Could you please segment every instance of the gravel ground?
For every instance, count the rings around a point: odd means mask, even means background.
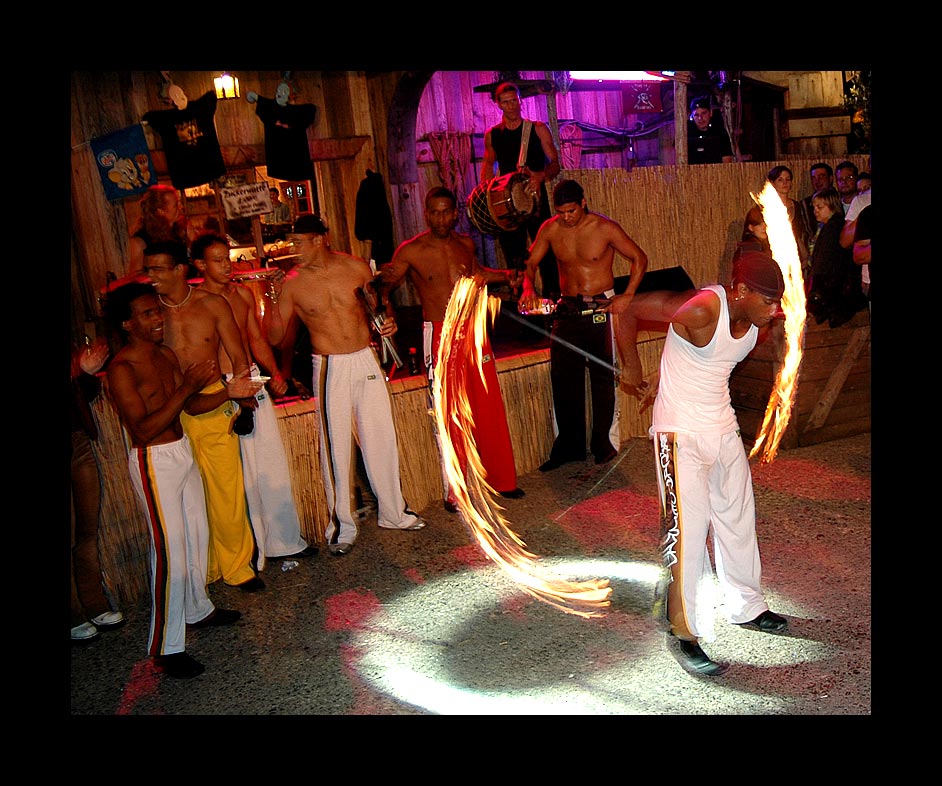
[[[232,627],[188,632],[188,652],[207,666],[202,676],[178,682],[154,671],[146,654],[149,608],[126,609],[128,624],[71,650],[71,715],[103,715],[871,715],[870,573],[871,441],[869,434],[783,452],[769,465],[753,465],[764,588],[771,609],[789,618],[789,631],[775,636],[728,625],[717,609],[715,641],[702,645],[713,658],[732,664],[722,677],[691,676],[679,666],[650,612],[657,569],[657,500],[650,442],[630,439],[613,462],[599,468],[589,461],[519,478],[526,497],[503,501],[505,516],[532,552],[555,569],[577,578],[609,578],[613,591],[609,613],[594,620],[566,614],[521,592],[474,544],[460,518],[435,505],[422,512],[430,525],[419,533],[382,531],[367,517],[353,552],[339,559],[323,553],[284,571],[283,560],[272,560],[262,575],[268,589],[252,595],[218,584],[209,589],[217,606],[242,610],[243,618]]]

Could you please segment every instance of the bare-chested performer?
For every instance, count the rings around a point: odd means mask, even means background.
[[[318,553],[317,547],[308,544],[301,535],[301,525],[293,494],[289,465],[271,397],[263,386],[255,397],[258,406],[253,412],[254,428],[248,433],[240,433],[239,437],[248,510],[258,549],[257,566],[259,571],[264,570],[266,559],[311,557]],[[279,397],[287,391],[287,383],[279,370],[271,347],[263,335],[257,314],[257,303],[252,291],[246,286],[231,280],[232,268],[227,240],[219,235],[210,234],[199,237],[193,244],[191,250],[192,261],[204,278],[198,289],[220,295],[228,301],[241,334],[243,347],[250,362],[252,376],[262,374],[261,368],[271,377],[267,386]],[[226,355],[223,374],[231,375],[232,367]],[[282,270],[275,268],[273,272],[283,278]]]
[[[308,330],[312,344],[313,388],[318,401],[321,469],[330,516],[325,533],[329,551],[336,556],[349,554],[359,533],[351,504],[354,475],[354,439],[358,441],[371,487],[378,503],[377,522],[380,528],[419,531],[426,523],[408,507],[402,495],[397,441],[388,386],[374,348],[370,347],[371,321],[362,301],[365,286],[371,283],[373,274],[366,260],[330,250],[327,227],[314,213],[299,214],[290,237],[302,261],[290,272],[277,295],[277,304],[266,310],[264,319],[269,343],[277,345],[292,314],[297,314]],[[397,329],[394,318],[390,314],[378,328],[381,336],[392,336]]]
[[[588,210],[581,185],[573,180],[563,180],[554,189],[553,196],[556,215],[544,222],[531,248],[525,271],[520,306],[532,310],[540,305],[540,296],[535,292],[534,279],[540,260],[551,250],[557,259],[562,296],[557,303],[550,352],[556,435],[549,459],[539,467],[540,471],[553,470],[565,463],[585,460],[586,436],[584,374],[587,366],[589,372],[593,421],[590,445],[596,464],[604,464],[615,457],[620,444],[617,407],[617,376],[612,369],[615,353],[611,316],[627,309],[648,266],[647,255],[619,224],[605,216]],[[628,286],[623,294],[615,295],[613,266],[615,251],[630,262],[631,270]]]
[[[227,584],[251,592],[263,589],[265,585],[257,575],[252,563],[255,544],[246,506],[239,440],[232,429],[241,407],[255,408],[255,396],[234,402],[228,398],[211,411],[196,415],[182,414],[181,421],[189,439],[204,482],[210,530],[210,543],[207,580],[211,583],[221,579]],[[165,343],[172,349],[182,368],[209,359],[216,361],[220,370],[230,370],[235,377],[249,377],[248,358],[231,308],[224,297],[189,286],[186,276],[189,262],[185,248],[179,242],[154,243],[145,249],[144,272],[154,284],[165,320]],[[209,384],[202,392],[215,393],[223,388],[222,376]]]
[[[221,376],[215,359],[207,358],[181,369],[174,353],[163,344],[165,321],[153,286],[141,282],[122,285],[109,293],[105,310],[114,331],[127,335],[126,343],[110,363],[107,373],[109,394],[132,442],[128,461],[131,483],[142,505],[149,525],[152,604],[148,651],[158,668],[174,678],[193,678],[204,671],[204,666],[185,652],[186,624],[199,628],[228,625],[241,618],[240,612],[215,607],[206,592],[209,532],[203,484],[180,420],[182,411],[194,414],[213,410],[230,397],[250,396],[260,385],[240,378],[208,395],[199,392]]]
[[[458,215],[456,196],[444,186],[429,190],[425,200],[425,216],[429,229],[402,243],[389,263],[382,268],[374,281],[392,289],[408,276],[416,289],[422,304],[424,359],[431,388],[445,314],[456,281],[463,276],[478,276],[488,283],[509,283],[512,287],[519,285],[520,273],[515,270],[499,270],[482,267],[477,261],[472,237],[455,232]],[[518,488],[512,444],[496,370],[496,364],[489,338],[485,337],[482,353],[483,381],[476,371],[467,375],[466,392],[477,426],[472,435],[483,465],[487,483],[505,498],[520,498],[525,493]],[[442,467],[444,507],[451,512],[457,511],[457,504]],[[462,443],[457,433],[451,439],[456,448]]]

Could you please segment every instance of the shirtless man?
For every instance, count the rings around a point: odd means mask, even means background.
[[[408,276],[417,290],[422,305],[424,321],[423,329],[424,357],[431,387],[445,314],[455,282],[462,276],[478,276],[486,282],[519,284],[520,274],[514,270],[496,270],[482,267],[477,261],[472,237],[454,231],[458,216],[456,196],[448,188],[436,187],[429,191],[425,200],[425,216],[429,229],[402,243],[391,260],[377,275],[374,281],[391,290]],[[482,461],[487,483],[505,498],[520,498],[525,493],[518,488],[511,440],[490,341],[486,338],[482,351],[482,380],[476,369],[466,377],[468,399],[476,420],[487,425],[471,434]],[[444,507],[451,512],[457,512],[457,504],[442,466]],[[453,433],[452,444],[461,445],[461,434]]]
[[[311,557],[317,554],[317,546],[310,546],[301,536],[301,526],[292,491],[289,467],[273,404],[263,386],[255,397],[257,408],[252,412],[255,427],[248,433],[239,435],[246,494],[250,519],[258,547],[257,568],[264,571],[266,559]],[[253,376],[261,374],[260,365],[271,378],[268,383],[272,392],[281,397],[287,391],[287,383],[280,372],[271,347],[262,333],[257,314],[256,299],[249,288],[231,280],[232,268],[227,240],[219,235],[207,234],[194,241],[191,251],[193,262],[204,278],[197,291],[206,291],[224,297],[230,305]],[[231,377],[232,369],[228,355],[223,355],[221,371]],[[276,274],[283,277],[283,273],[275,268]]]
[[[211,583],[221,579],[227,584],[251,592],[265,588],[251,564],[255,545],[246,506],[239,440],[232,430],[240,407],[254,408],[256,402],[253,396],[234,403],[227,398],[211,411],[196,415],[182,414],[181,421],[189,439],[204,482],[210,529],[210,543],[207,580]],[[214,360],[220,369],[229,368],[235,377],[249,377],[249,366],[241,335],[228,302],[221,296],[191,287],[186,278],[188,263],[186,250],[179,242],[153,243],[144,251],[144,272],[150,279],[158,295],[165,321],[165,343],[174,352],[182,368],[207,360]],[[209,394],[223,390],[222,377],[211,382],[202,392]]]
[[[127,344],[116,354],[107,371],[109,392],[132,444],[128,462],[131,481],[148,520],[151,543],[150,558],[152,598],[148,650],[158,668],[174,678],[193,678],[204,671],[204,666],[185,652],[186,624],[198,628],[232,624],[242,616],[239,612],[214,607],[205,590],[209,531],[202,480],[180,420],[183,410],[193,414],[210,411],[229,398],[251,395],[260,385],[241,378],[211,394],[199,393],[220,376],[215,359],[207,358],[181,370],[175,354],[163,344],[164,318],[152,285],[132,282],[110,291],[105,311],[116,332],[127,334]]]
[[[555,469],[564,463],[585,460],[586,430],[585,416],[584,371],[588,365],[591,389],[593,426],[590,445],[596,464],[604,464],[615,457],[620,443],[616,406],[617,376],[613,370],[615,352],[611,316],[627,309],[648,266],[647,255],[616,222],[600,214],[589,212],[581,185],[573,180],[563,180],[555,188],[553,194],[556,215],[543,224],[531,248],[524,275],[520,307],[535,310],[541,303],[534,285],[535,273],[541,259],[552,250],[558,263],[562,296],[557,305],[550,352],[552,384],[557,435],[549,459],[538,468],[543,472]],[[629,283],[624,294],[615,295],[613,266],[615,251],[628,260],[631,267]],[[636,363],[636,384],[640,382],[640,362]]]
[[[312,344],[313,388],[318,401],[321,469],[330,516],[325,533],[330,553],[338,557],[350,553],[359,531],[352,511],[354,429],[378,506],[377,521],[379,528],[418,531],[426,523],[408,507],[402,496],[397,440],[388,386],[374,349],[370,346],[371,322],[362,301],[365,287],[372,282],[373,273],[366,260],[330,250],[327,228],[318,216],[307,212],[297,217],[291,237],[301,261],[289,274],[264,318],[269,342],[275,346],[281,339],[292,314],[296,314],[308,330]],[[377,329],[381,336],[392,336],[397,329],[393,317],[388,315]]]

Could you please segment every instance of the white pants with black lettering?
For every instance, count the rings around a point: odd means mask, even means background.
[[[726,619],[734,624],[749,622],[768,608],[760,589],[761,565],[756,533],[755,504],[750,466],[739,432],[735,431],[723,435],[676,432],[657,432],[653,433],[661,506],[664,566],[670,573],[666,577],[667,619],[675,636],[682,639],[714,640],[714,584],[707,541],[712,528],[716,576],[723,595]]]

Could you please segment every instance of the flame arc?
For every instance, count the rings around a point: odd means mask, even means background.
[[[433,414],[440,440],[444,469],[453,491],[462,520],[485,554],[529,595],[567,613],[588,617],[601,616],[610,604],[611,588],[607,579],[571,581],[560,576],[541,563],[501,515],[502,508],[496,501],[496,491],[484,480],[485,474],[472,434],[473,417],[466,394],[467,373],[478,373],[486,384],[482,370],[482,350],[489,317],[493,321],[499,308],[499,299],[488,297],[484,278],[464,276],[456,282],[446,310],[433,381]],[[461,441],[457,446],[453,442],[453,436]]]
[[[760,460],[764,465],[772,462],[787,428],[796,395],[806,320],[806,298],[799,254],[786,206],[770,182],[766,184],[761,193],[751,195],[761,208],[767,229],[772,255],[782,270],[785,288],[781,303],[785,318],[785,353],[774,383],[761,428],[749,455],[750,459],[762,450]]]

